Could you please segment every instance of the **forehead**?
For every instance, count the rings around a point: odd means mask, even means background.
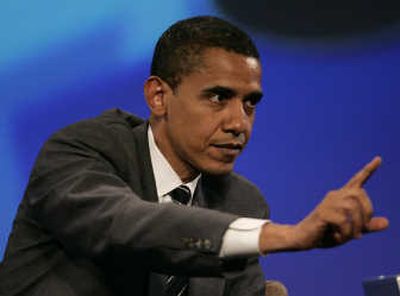
[[[183,84],[191,83],[189,84],[201,83],[209,85],[218,85],[236,88],[245,87],[243,88],[261,89],[261,66],[259,60],[253,57],[246,56],[218,48],[210,48],[204,50],[201,54],[201,58],[200,65],[182,79]]]
[[[253,57],[246,56],[219,48],[210,48],[205,50],[204,50],[201,56],[201,65],[200,69],[206,70],[208,72],[221,72],[232,73],[237,74],[243,71],[245,71],[243,74],[250,76],[255,75],[261,75],[261,66],[259,60]]]

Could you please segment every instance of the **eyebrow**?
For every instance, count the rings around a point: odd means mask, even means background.
[[[249,100],[255,102],[253,103],[257,103],[260,102],[263,96],[263,93],[260,91],[255,91],[250,93],[246,95],[245,94],[244,100]]]
[[[225,96],[226,97],[233,97],[237,95],[237,92],[234,90],[230,88],[222,86],[215,86],[213,87],[207,88],[202,91],[203,94],[220,94]]]
[[[217,85],[213,87],[207,88],[202,91],[203,94],[211,94],[209,93],[217,94],[221,94],[227,97],[233,97],[237,95],[237,91],[236,91],[231,88]],[[263,92],[261,91],[254,91],[250,93],[245,95],[244,98],[246,100],[255,100],[256,102],[260,101],[263,96]]]

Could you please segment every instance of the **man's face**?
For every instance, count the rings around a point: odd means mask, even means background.
[[[246,145],[251,133],[255,115],[255,106],[262,96],[261,87],[261,66],[257,59],[215,48],[205,50],[202,56],[202,65],[197,69],[183,78],[175,91],[168,92],[166,103],[166,113],[164,121],[164,126],[157,135],[156,140],[158,145],[173,167],[183,179],[185,175],[200,172],[214,174],[225,174],[232,170],[236,159]]]

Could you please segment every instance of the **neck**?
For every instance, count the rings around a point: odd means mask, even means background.
[[[161,123],[150,120],[150,123],[156,145],[160,151],[167,160],[170,165],[180,178],[183,183],[189,182],[195,179],[200,173],[199,171],[194,168],[188,163],[181,159],[177,154],[173,146],[168,139],[166,132]]]

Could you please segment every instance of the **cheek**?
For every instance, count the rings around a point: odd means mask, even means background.
[[[194,125],[189,127],[187,127],[186,136],[186,138],[182,140],[185,141],[187,147],[193,152],[201,153],[205,151],[209,143],[210,136],[206,129],[203,128],[197,125],[198,126]]]
[[[195,140],[201,148],[202,150],[206,150],[212,142],[216,140],[219,138],[219,134],[221,131],[220,126],[217,121],[210,116],[210,117],[207,118],[203,118],[201,122],[196,125],[193,130],[193,137],[195,137]]]
[[[175,134],[180,140],[181,148],[187,149],[193,152],[202,152],[206,150],[213,138],[217,137],[221,125],[219,121],[220,116],[218,116],[203,106],[198,101],[197,104],[192,104],[189,106],[185,104],[181,104],[180,106],[175,106],[174,110],[180,110],[175,114],[170,114],[171,126],[176,133]]]

